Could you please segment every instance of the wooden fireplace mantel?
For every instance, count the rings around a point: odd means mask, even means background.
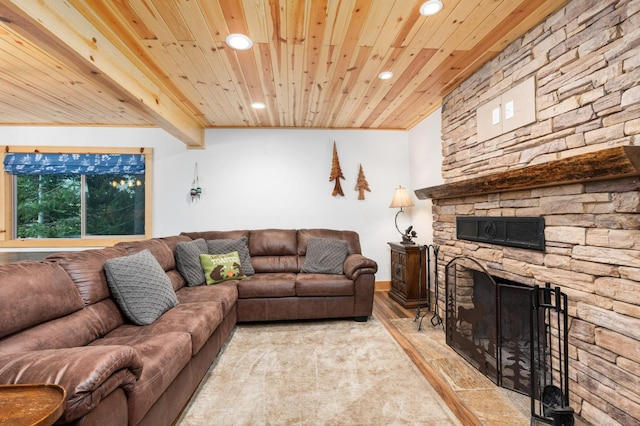
[[[443,199],[474,195],[553,186],[575,183],[582,183],[626,177],[640,176],[640,146],[620,146],[548,162],[500,172],[465,180],[414,190],[418,199]]]

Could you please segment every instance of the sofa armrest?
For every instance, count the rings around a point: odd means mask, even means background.
[[[97,406],[104,397],[121,386],[127,394],[131,393],[135,384],[142,371],[142,361],[136,350],[127,346],[88,346],[17,353],[0,356],[0,383],[11,384],[42,383],[53,383],[63,386],[67,393],[66,407],[61,419],[65,423],[81,417]]]
[[[360,254],[353,254],[346,257],[344,264],[344,268],[343,266],[345,276],[350,279],[355,281],[360,275],[365,274],[376,274],[378,267],[376,262]]]

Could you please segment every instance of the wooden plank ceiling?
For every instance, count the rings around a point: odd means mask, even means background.
[[[220,127],[274,127],[408,129],[440,106],[443,96],[510,43],[565,4],[567,0],[443,0],[444,10],[428,18],[418,13],[423,0],[63,0],[44,2],[36,0],[0,0],[0,124],[160,126],[191,146],[203,145],[202,129]],[[225,45],[225,37],[233,32],[249,35],[254,42],[252,49],[238,52]],[[376,78],[381,71],[392,71],[394,75],[389,81]],[[266,104],[266,109],[252,109],[250,103],[258,101]]]

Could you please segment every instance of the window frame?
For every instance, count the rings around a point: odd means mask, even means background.
[[[14,226],[13,221],[13,206],[15,195],[12,175],[2,170],[0,177],[0,202],[3,206],[0,211],[0,248],[36,248],[59,247],[103,247],[110,246],[122,241],[133,241],[152,238],[152,194],[153,148],[82,147],[44,146],[40,147],[32,146],[2,146],[1,159],[3,163],[6,153],[58,153],[81,154],[143,154],[145,158],[145,235],[129,236],[65,238],[21,239],[15,239],[13,235]]]

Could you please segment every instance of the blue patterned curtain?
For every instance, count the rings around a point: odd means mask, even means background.
[[[89,175],[112,174],[141,174],[145,172],[144,154],[98,154],[30,153],[6,153],[4,161],[4,170],[13,175],[28,174],[34,175],[55,174],[80,174]]]

